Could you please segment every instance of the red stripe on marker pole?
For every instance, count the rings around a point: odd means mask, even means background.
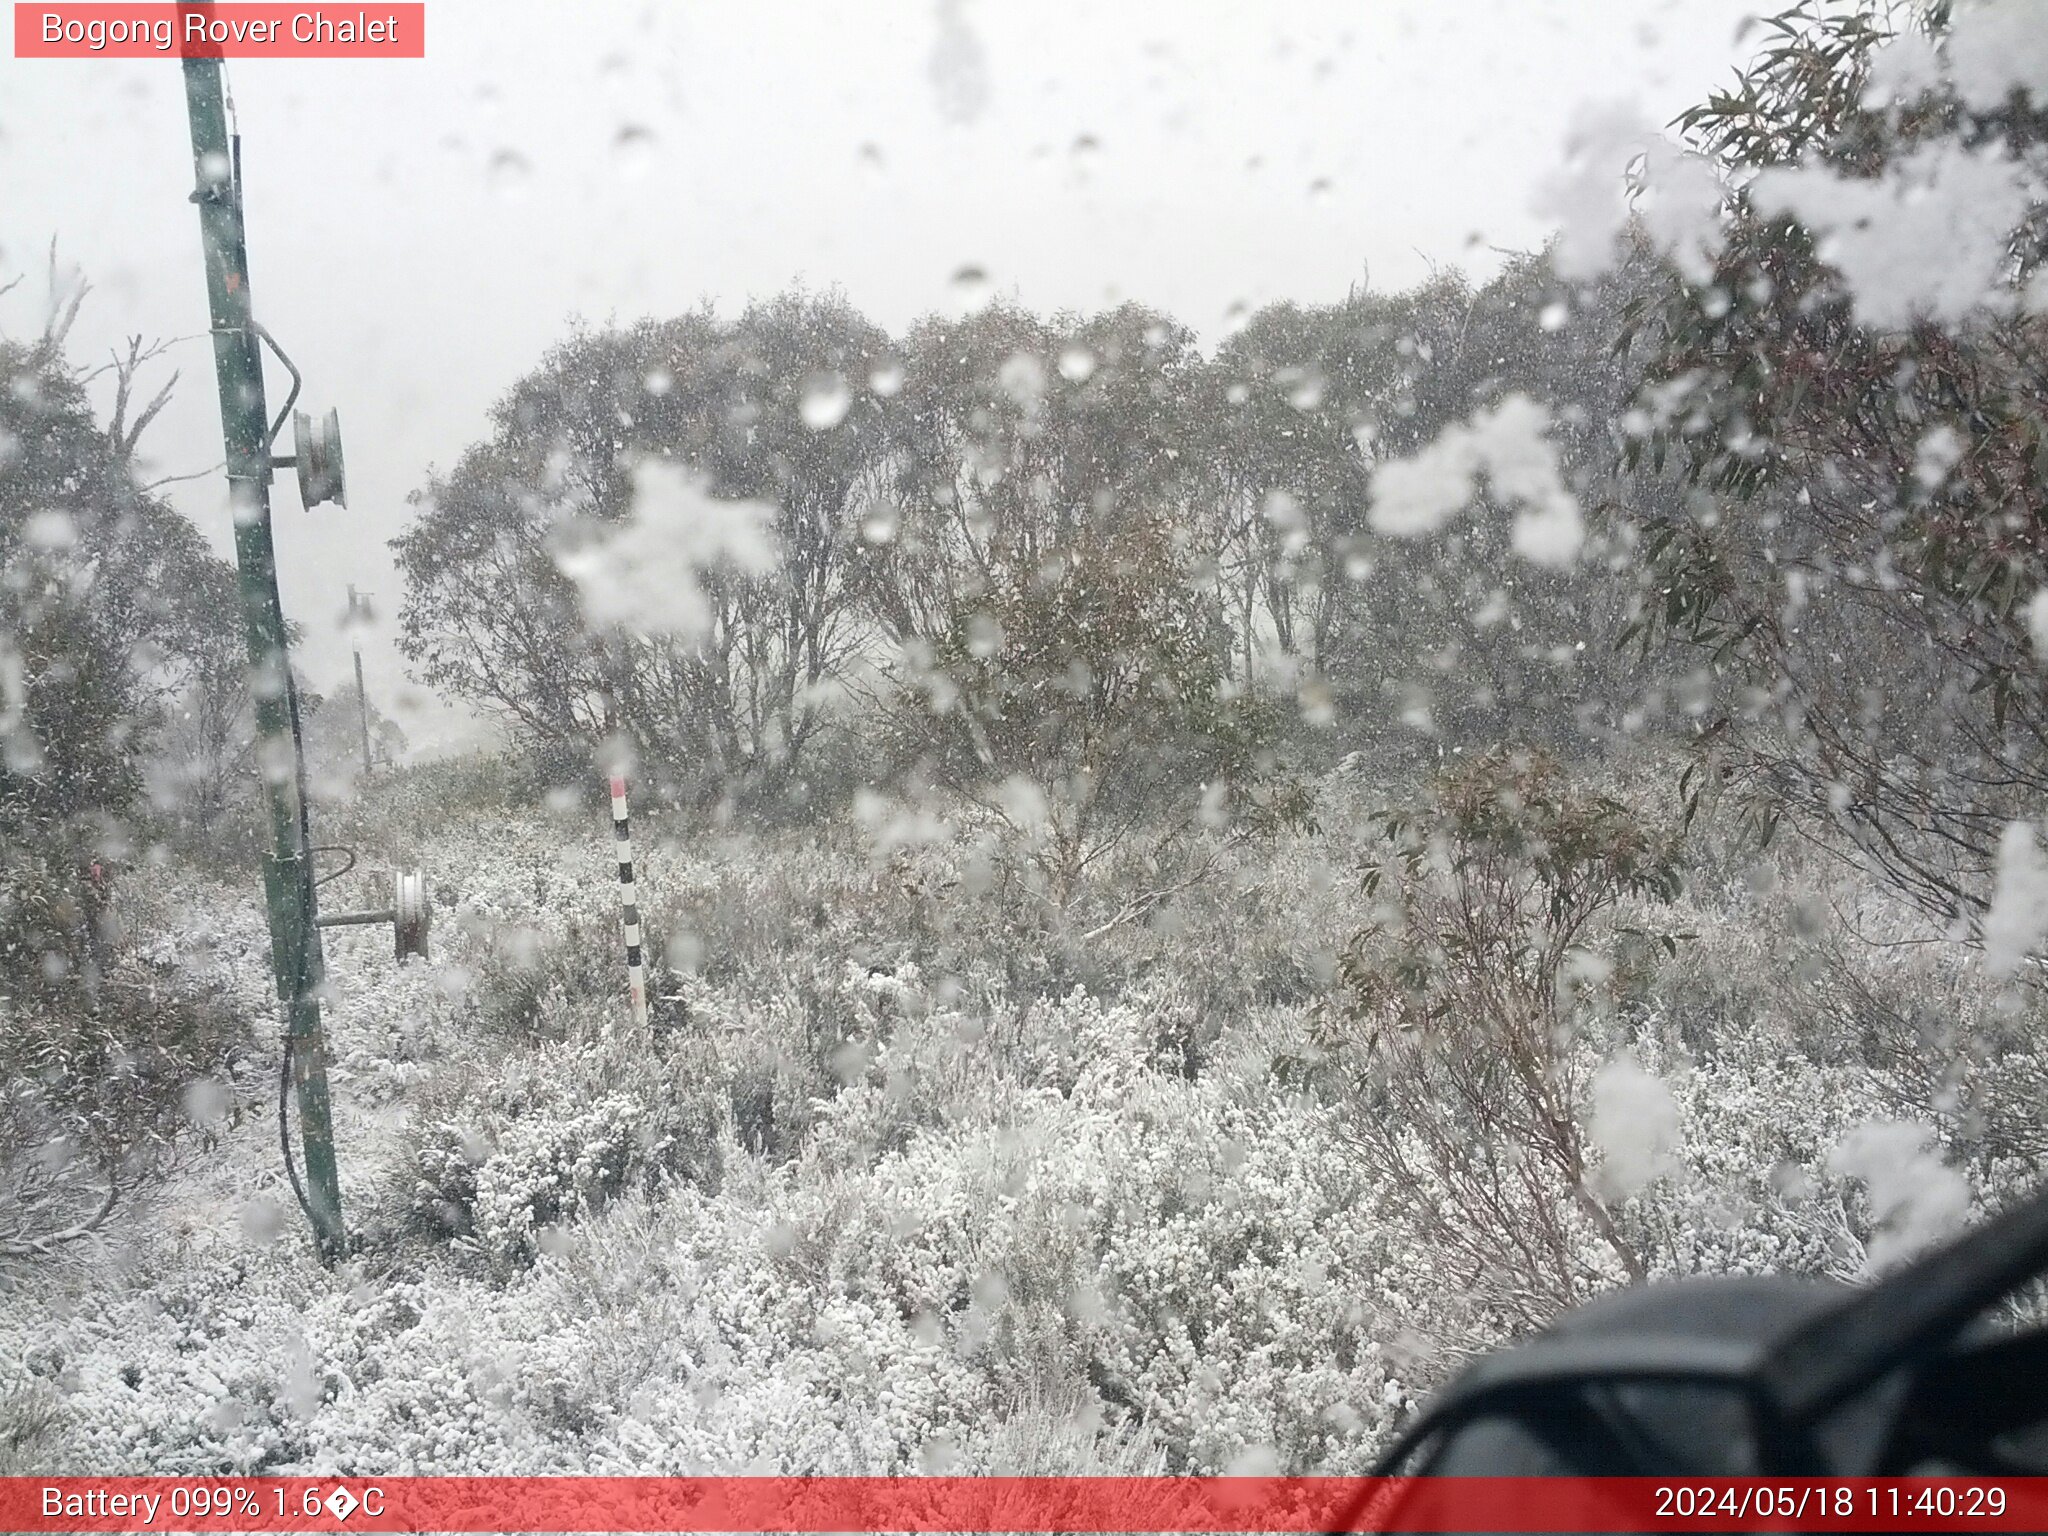
[[[68,1532],[190,1531],[701,1532],[1310,1532],[1328,1530],[1427,1532],[2039,1531],[2048,1528],[2048,1479],[1617,1478],[1613,1479],[1077,1478],[475,1478],[219,1479],[21,1477],[0,1479],[0,1530]]]

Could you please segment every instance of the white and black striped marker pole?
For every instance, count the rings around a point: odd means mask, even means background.
[[[642,931],[636,893],[624,775],[615,773],[610,776],[611,807],[615,833],[622,907],[622,922],[628,972],[631,1015],[636,1028],[645,1029],[648,1017]]]

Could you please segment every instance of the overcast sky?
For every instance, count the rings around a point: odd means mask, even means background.
[[[407,521],[406,495],[482,433],[486,409],[571,323],[670,314],[710,297],[724,313],[793,283],[836,288],[887,328],[962,302],[952,275],[980,266],[999,290],[1036,309],[1089,309],[1131,298],[1171,311],[1213,341],[1237,305],[1338,299],[1354,281],[1403,288],[1443,264],[1490,271],[1500,250],[1539,247],[1547,232],[1530,210],[1534,188],[1560,168],[1575,106],[1627,99],[1662,123],[1727,76],[1748,50],[1737,34],[1753,5],[1722,0],[1291,0],[1284,6],[1210,0],[894,0],[624,4],[606,0],[428,0],[425,60],[238,62],[229,65],[242,133],[255,309],[307,376],[305,404],[341,409],[352,505],[303,511],[287,474],[273,500],[287,613],[307,627],[306,670],[323,689],[346,676],[349,648],[338,623],[349,581],[376,595],[384,617],[365,646],[372,696],[429,749],[466,733],[405,683],[388,620],[400,593],[385,544]],[[127,333],[202,338],[207,323],[180,72],[175,61],[14,60],[0,58],[0,278],[30,278],[0,305],[0,328],[19,333],[39,325],[47,242],[95,283],[73,349],[88,357]],[[220,459],[218,406],[202,340],[175,349],[185,380],[145,445],[164,472],[200,469]],[[225,551],[228,533],[224,483],[212,475],[173,496]]]

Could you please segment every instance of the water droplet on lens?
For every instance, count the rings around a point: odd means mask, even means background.
[[[529,161],[517,151],[509,148],[501,148],[493,154],[488,167],[487,182],[493,194],[508,200],[523,198],[528,188],[532,174],[532,167]]]
[[[612,140],[612,152],[614,167],[623,179],[636,179],[645,175],[654,161],[655,139],[652,131],[642,125],[629,123],[621,126]]]
[[[887,363],[875,367],[869,377],[870,388],[877,397],[888,398],[900,393],[904,380],[904,371],[900,364]]]
[[[805,425],[816,432],[836,427],[845,417],[851,405],[851,395],[844,378],[836,373],[816,373],[806,379],[800,402],[800,415]]]
[[[1075,344],[1063,350],[1058,361],[1058,368],[1061,375],[1070,382],[1081,383],[1091,377],[1097,365],[1094,355],[1084,347]]]
[[[968,263],[956,269],[950,278],[948,286],[951,312],[956,316],[963,316],[979,309],[988,302],[993,292],[993,284],[989,272],[978,264]]]

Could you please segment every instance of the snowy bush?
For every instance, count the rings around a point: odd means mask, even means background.
[[[716,1185],[719,1175],[718,1120],[710,1083],[696,1079],[709,1064],[704,1054],[678,1050],[660,1056],[638,1041],[612,1047],[578,1040],[537,1050],[514,1061],[496,1080],[480,1081],[468,1074],[474,1062],[462,1061],[454,1091],[430,1096],[415,1128],[411,1187],[404,1205],[423,1230],[452,1233],[457,1251],[480,1260],[487,1272],[501,1279],[529,1265],[557,1227],[600,1210],[623,1190],[680,1179]]]

